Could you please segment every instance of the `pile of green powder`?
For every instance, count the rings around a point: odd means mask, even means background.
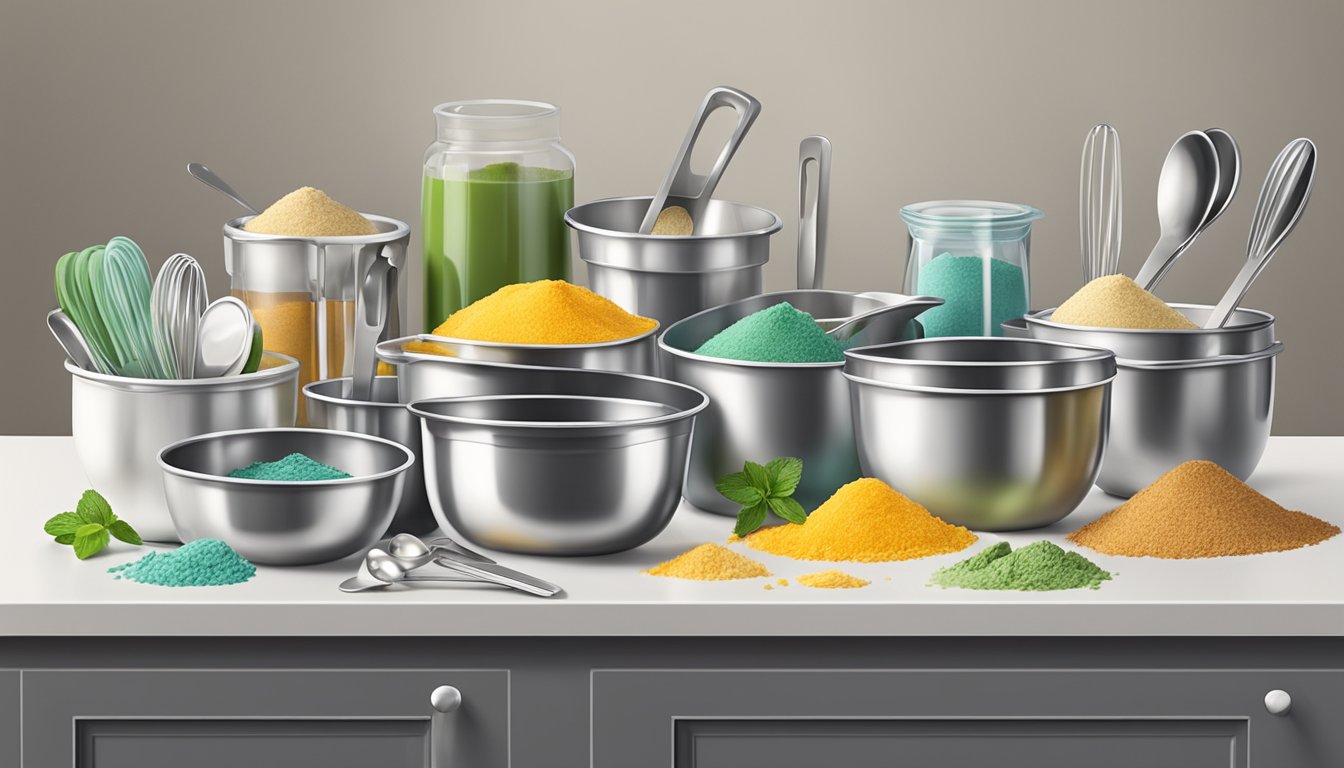
[[[918,272],[917,293],[944,298],[945,304],[925,311],[919,318],[927,337],[968,336],[986,336],[984,320],[985,299],[983,290],[985,260],[977,256],[954,256],[949,253],[943,253],[922,266]],[[990,286],[990,314],[989,335],[1002,336],[1002,322],[1020,317],[1027,312],[1027,289],[1025,275],[1021,268],[1002,259],[989,258]]]
[[[204,538],[192,541],[175,550],[149,553],[139,560],[107,569],[118,579],[125,579],[141,583],[173,587],[196,586],[218,586],[242,583],[252,578],[256,572],[256,567],[219,539]]]
[[[1111,579],[1112,575],[1078,553],[1066,551],[1050,541],[1038,541],[1013,551],[1007,542],[998,543],[957,564],[938,570],[931,578],[931,585],[969,589],[993,590],[1047,591],[1082,588],[1098,589],[1102,581]]]
[[[779,363],[815,363],[844,361],[845,344],[826,334],[810,314],[799,310],[787,302],[782,302],[740,319],[708,340],[696,350],[697,354],[713,357],[745,361]]]
[[[341,470],[319,462],[301,453],[293,453],[277,461],[269,462],[255,462],[248,466],[236,469],[228,473],[228,477],[242,479],[280,481],[320,481],[349,478],[351,475]]]

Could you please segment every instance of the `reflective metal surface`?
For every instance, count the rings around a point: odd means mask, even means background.
[[[1230,354],[1244,354],[1263,350],[1275,341],[1275,318],[1270,314],[1256,310],[1243,308],[1237,309],[1228,325],[1219,329],[1202,329],[1213,307],[1208,305],[1174,303],[1170,305],[1202,328],[1188,330],[1160,330],[1116,329],[1067,325],[1050,320],[1054,307],[1027,314],[1023,319],[1029,333],[1033,338],[1098,347],[1114,351],[1118,358],[1148,360],[1184,360]]]
[[[105,496],[116,512],[132,521],[143,538],[150,541],[179,541],[166,503],[158,455],[163,446],[194,435],[229,429],[292,426],[296,417],[298,362],[291,358],[268,352],[257,373],[208,379],[150,380],[104,375],[80,369],[67,361],[66,369],[72,376],[72,432],[79,459],[90,484]]]
[[[1115,360],[1108,351],[1008,338],[949,338],[923,340],[863,349],[847,355],[845,378],[849,381],[860,464],[865,475],[881,479],[947,521],[981,531],[1019,530],[1049,525],[1069,515],[1089,492],[1100,468],[1107,437],[1110,383],[1115,374]]]
[[[395,513],[384,535],[400,533],[427,534],[438,527],[426,495],[422,464],[420,422],[397,398],[397,377],[385,376],[374,379],[371,401],[359,401],[343,397],[344,388],[349,386],[350,378],[324,380],[308,384],[302,390],[306,403],[309,423],[312,427],[372,435],[392,440],[407,447],[417,457],[417,462],[405,471],[405,486]]]
[[[840,373],[844,363],[782,364],[735,361],[694,354],[706,340],[741,318],[784,301],[817,317],[824,328],[834,327],[847,318],[898,301],[906,301],[909,312],[884,315],[884,321],[871,323],[852,343],[874,343],[919,337],[920,331],[913,318],[942,300],[889,294],[857,295],[838,291],[800,290],[760,295],[702,312],[672,325],[659,340],[663,375],[705,391],[712,401],[698,419],[683,493],[695,506],[724,515],[735,515],[739,508],[714,490],[717,478],[741,470],[745,460],[764,462],[786,455],[804,459],[805,472],[794,497],[807,509],[814,509],[842,485],[860,476],[847,384]]]
[[[1154,290],[1156,286],[1203,229],[1210,219],[1215,201],[1219,197],[1221,171],[1216,146],[1203,131],[1191,131],[1181,136],[1169,149],[1158,180],[1157,203],[1160,237],[1136,276],[1134,281],[1147,290]]]
[[[422,334],[383,342],[377,346],[377,356],[390,364],[409,367],[416,361],[456,360],[593,370],[652,375],[657,373],[656,337],[660,329],[656,327],[642,335],[612,342],[574,345],[517,345],[461,340]],[[439,355],[403,351],[404,343],[414,341],[433,342],[447,354]]]
[[[184,440],[164,449],[159,457],[164,489],[173,521],[183,542],[206,537],[222,539],[242,556],[260,565],[299,565],[328,562],[371,547],[387,529],[400,500],[406,472],[416,461],[410,450],[391,440],[348,432],[289,428],[218,432]],[[297,451],[354,476],[337,480],[284,482],[228,478],[227,473],[257,461],[275,461]]]
[[[499,550],[542,555],[597,555],[621,551],[641,545],[660,533],[677,510],[695,416],[707,405],[705,395],[691,388],[656,379],[576,372],[599,376],[583,382],[591,391],[608,390],[602,395],[498,395],[415,401],[409,409],[423,420],[426,483],[434,512],[445,529],[453,529],[473,543]]]

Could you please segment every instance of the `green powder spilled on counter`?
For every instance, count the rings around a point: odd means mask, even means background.
[[[233,585],[247,581],[255,575],[256,567],[219,539],[204,538],[192,541],[175,550],[149,553],[139,560],[107,569],[118,579],[125,579],[141,583],[172,587]]]
[[[1068,552],[1049,541],[1038,541],[1015,550],[1006,542],[998,543],[957,564],[939,570],[931,577],[931,585],[969,589],[992,590],[1046,591],[1083,588],[1097,589],[1103,581],[1111,579],[1112,575],[1076,552]]]
[[[989,258],[990,287],[989,306],[990,316],[988,330],[985,325],[984,264],[986,260],[976,256],[955,256],[944,252],[920,267],[917,283],[917,293],[944,298],[944,305],[927,310],[919,318],[927,337],[1002,335],[1001,322],[1020,317],[1027,312],[1027,290],[1025,274],[1021,268],[1004,260]]]
[[[254,480],[283,481],[322,481],[348,478],[352,476],[341,470],[319,462],[301,453],[293,453],[279,460],[270,462],[258,462],[229,472],[227,477]]]
[[[708,340],[695,350],[697,354],[733,360],[778,363],[818,363],[843,361],[845,345],[827,334],[810,314],[799,310],[787,302],[782,302],[740,319]]]

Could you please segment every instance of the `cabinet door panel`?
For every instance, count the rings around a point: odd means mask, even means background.
[[[22,688],[21,673],[16,670],[0,670],[0,766],[19,766],[21,759],[20,713],[21,709],[21,692]]]

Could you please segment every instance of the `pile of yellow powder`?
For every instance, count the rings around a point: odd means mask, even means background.
[[[376,234],[377,229],[369,220],[356,211],[334,200],[321,190],[311,187],[302,187],[282,197],[242,227],[247,231],[262,234],[296,237],[363,236]]]
[[[1127,276],[1117,274],[1094,279],[1085,285],[1055,310],[1051,319],[1056,322],[1069,325],[1114,328],[1157,330],[1185,330],[1198,329],[1197,325]]]
[[[928,510],[877,479],[863,478],[845,485],[811,514],[804,525],[790,524],[760,530],[746,537],[746,543],[754,549],[802,560],[880,562],[906,560],[960,551],[974,543],[978,538],[964,527],[952,525],[930,514]]]
[[[859,588],[867,586],[872,582],[867,580],[847,574],[837,570],[828,570],[819,572],[801,575],[797,579],[800,584],[814,588],[836,589],[841,588]]]
[[[635,337],[653,330],[658,326],[655,320],[631,314],[613,302],[583,287],[560,280],[543,280],[534,282],[508,285],[454,313],[433,331],[433,335],[459,339],[514,344],[558,345],[604,343]],[[441,348],[429,344],[412,342],[404,348],[409,351],[442,352]]]
[[[1126,502],[1068,536],[1071,541],[1105,554],[1181,559],[1253,554],[1289,550],[1319,543],[1340,533],[1339,527],[1302,512],[1289,510],[1270,500],[1216,464],[1208,461],[1189,461],[1174,468]]]
[[[680,555],[645,571],[649,575],[706,581],[743,579],[772,576],[771,572],[762,564],[718,544],[706,543],[695,547]]]

